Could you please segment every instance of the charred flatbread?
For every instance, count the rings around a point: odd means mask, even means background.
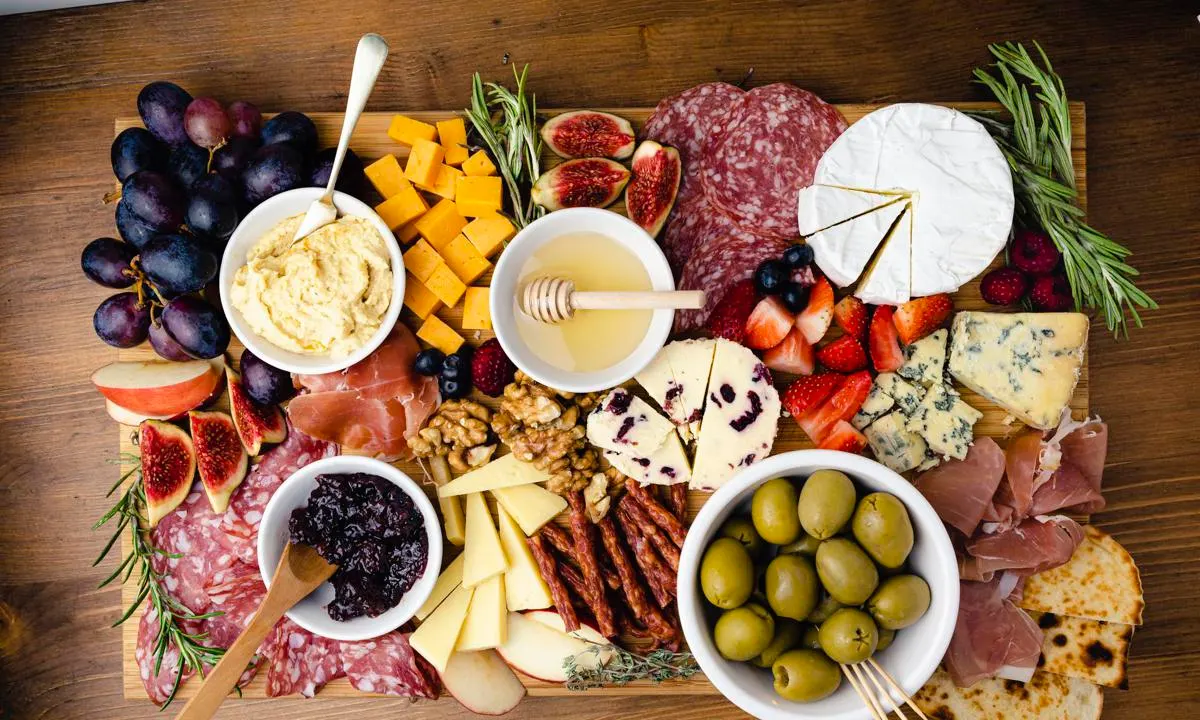
[[[914,701],[930,717],[939,720],[1012,720],[1016,718],[1027,720],[1099,720],[1103,704],[1103,693],[1100,687],[1082,680],[1038,671],[1028,683],[992,678],[984,679],[968,688],[957,688],[945,670],[939,669],[920,691],[914,696]]]
[[[1142,587],[1137,567],[1127,550],[1108,534],[1091,525],[1084,527],[1085,538],[1067,564],[1028,577],[1019,606],[1027,610],[1133,625],[1141,625],[1144,605]]]
[[[1130,643],[1135,629],[1132,625],[1056,615],[1052,613],[1031,613],[1045,633],[1039,670],[1084,680],[1109,687],[1127,689],[1127,666]]]

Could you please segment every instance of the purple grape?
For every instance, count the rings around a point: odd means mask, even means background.
[[[262,121],[261,111],[254,105],[248,102],[239,100],[232,103],[228,106],[226,113],[232,126],[231,136],[236,137],[244,137],[258,139],[261,131]]]
[[[136,255],[136,251],[130,244],[105,237],[92,240],[84,249],[81,255],[81,267],[87,277],[98,284],[113,288],[125,288],[133,284],[135,280],[130,264]]]
[[[192,186],[192,194],[187,213],[187,223],[192,232],[222,244],[230,237],[240,220],[238,201],[233,185],[223,176],[216,174],[208,174]]]
[[[140,304],[137,293],[125,292],[113,295],[102,302],[95,311],[93,319],[93,327],[98,337],[108,344],[120,348],[129,348],[137,346],[147,339],[150,323],[150,306]]]
[[[150,344],[157,354],[164,359],[179,362],[188,361],[194,359],[169,335],[161,321],[151,323],[148,334]]]
[[[172,148],[169,161],[169,171],[171,175],[185,191],[190,192],[193,184],[208,172],[209,152],[203,148],[190,142],[186,142]]]
[[[209,150],[218,146],[230,136],[233,125],[220,102],[212,98],[203,97],[194,99],[187,107],[184,116],[184,127],[189,138],[198,145]]]
[[[240,368],[243,385],[247,393],[253,400],[261,405],[279,404],[291,398],[296,392],[290,373],[270,365],[256,356],[248,349],[243,351],[240,361]]]
[[[363,164],[353,150],[348,148],[341,169],[336,186],[337,190],[359,197],[365,185],[365,177]],[[310,175],[310,185],[318,187],[326,187],[332,169],[336,148],[326,148],[318,153],[315,158],[314,167]]]
[[[161,231],[174,230],[181,226],[186,208],[186,197],[175,182],[169,176],[153,171],[140,171],[128,177],[122,187],[122,202],[126,204],[130,211],[149,226]]]
[[[115,216],[116,226],[120,235],[126,242],[139,249],[144,246],[159,232],[133,213],[123,199],[117,205]]]
[[[184,114],[192,99],[191,95],[177,85],[166,81],[156,81],[145,86],[139,93],[137,100],[138,111],[146,128],[158,139],[170,145],[176,145],[187,141],[187,135],[184,128]]]
[[[273,117],[264,124],[261,132],[264,145],[270,145],[278,143],[289,143],[293,145],[306,157],[310,157],[316,153],[318,140],[316,127],[310,118],[302,113],[294,111],[286,111]]]
[[[167,148],[146,129],[134,127],[122,131],[113,141],[110,152],[112,168],[118,180],[122,182],[133,173],[143,170],[162,171],[167,165]]]
[[[225,144],[213,151],[211,166],[212,171],[221,174],[231,181],[237,183],[241,182],[240,176],[262,143],[256,138],[239,136],[234,136]]]
[[[189,295],[184,295],[171,300],[164,309],[162,315],[162,322],[166,331],[185,353],[195,358],[202,359],[214,358],[225,352],[230,340],[230,331],[224,316],[210,304],[199,298]]]
[[[287,143],[276,143],[260,148],[242,174],[245,200],[251,205],[256,205],[266,199],[282,192],[303,186],[307,177],[304,171],[304,160],[298,149]]]
[[[219,260],[215,253],[193,236],[182,234],[165,234],[154,237],[140,252],[140,265],[146,276],[164,296],[170,297],[201,290],[215,277],[219,266]]]

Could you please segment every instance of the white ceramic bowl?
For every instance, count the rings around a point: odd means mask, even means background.
[[[959,584],[956,558],[945,528],[932,507],[906,479],[864,456],[829,450],[802,450],[775,455],[742,471],[710,497],[689,530],[682,552],[678,580],[678,605],[685,637],[703,672],[727,699],[751,715],[768,720],[866,720],[872,716],[853,689],[845,680],[834,694],[815,703],[800,703],[784,700],[773,691],[771,671],[748,664],[728,661],[718,654],[712,638],[712,626],[720,611],[708,604],[699,587],[698,570],[703,553],[724,521],[737,512],[748,513],[753,492],[762,484],[775,477],[804,477],[819,469],[836,469],[846,473],[863,492],[884,491],[895,495],[905,504],[915,530],[915,544],[909,560],[913,572],[924,578],[931,588],[932,601],[928,612],[914,625],[897,632],[894,643],[875,658],[909,694],[915,693],[930,677],[942,659],[954,630],[959,600]]]
[[[581,232],[595,232],[607,236],[630,250],[640,259],[648,274],[653,290],[668,291],[675,289],[673,274],[661,249],[652,237],[630,219],[608,210],[589,208],[569,208],[548,214],[525,227],[509,243],[497,263],[491,284],[490,303],[494,331],[505,352],[522,371],[546,386],[572,392],[588,392],[610,388],[625,382],[648,365],[667,340],[674,318],[674,311],[668,309],[654,310],[646,335],[634,351],[622,361],[602,370],[587,372],[575,372],[562,369],[542,360],[528,345],[518,332],[514,299],[522,281],[521,270],[536,250],[549,241],[566,234]]]
[[[302,627],[318,635],[333,639],[349,641],[365,640],[390,632],[409,620],[430,595],[441,567],[443,542],[440,522],[433,505],[417,483],[393,466],[372,458],[344,455],[319,460],[299,470],[284,481],[269,502],[263,514],[258,537],[257,556],[264,580],[268,588],[289,537],[289,523],[292,510],[307,505],[310,494],[317,486],[316,477],[321,474],[340,473],[367,473],[379,476],[393,483],[412,498],[421,515],[428,540],[428,555],[425,571],[396,606],[374,618],[363,616],[347,621],[334,621],[325,607],[334,597],[334,589],[328,581],[286,613],[288,617]]]
[[[312,202],[323,194],[324,188],[295,188],[271,197],[254,208],[241,222],[229,240],[223,255],[218,281],[221,304],[232,331],[245,347],[269,364],[292,373],[315,374],[339,371],[359,362],[379,347],[392,330],[401,313],[405,288],[405,274],[400,246],[388,226],[368,205],[346,193],[334,191],[334,204],[341,216],[363,217],[379,230],[388,248],[393,274],[392,301],[378,331],[359,350],[337,359],[325,354],[305,354],[288,351],[262,338],[251,329],[240,312],[232,306],[229,294],[237,271],[245,264],[250,249],[277,224],[292,216],[305,213]]]

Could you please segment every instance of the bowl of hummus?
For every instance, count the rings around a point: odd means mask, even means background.
[[[233,333],[246,347],[269,364],[293,373],[314,374],[339,371],[365,358],[383,342],[399,318],[404,295],[405,277],[400,247],[390,229],[368,205],[345,193],[335,192],[334,201],[339,219],[293,244],[292,238],[309,205],[322,194],[323,188],[301,188],[275,195],[252,210],[237,228],[225,249],[219,277],[220,299]]]

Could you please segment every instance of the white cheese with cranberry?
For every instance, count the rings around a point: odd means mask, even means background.
[[[643,484],[671,485],[690,481],[691,469],[688,459],[678,435],[673,431],[655,452],[647,456],[604,450],[602,451],[607,460],[621,472]]]
[[[943,383],[947,351],[948,330],[942,328],[904,347],[904,363],[895,373],[908,380],[918,382],[927,387]]]
[[[604,397],[586,420],[588,441],[602,449],[648,457],[658,450],[669,435],[674,434],[674,426],[647,403],[623,388],[617,388]]]
[[[923,437],[931,450],[945,457],[952,457],[960,460],[964,459],[973,440],[973,426],[982,417],[982,413],[969,405],[949,385],[939,384],[929,389],[917,410],[909,417],[907,429]]]
[[[635,379],[658,404],[675,425],[684,441],[692,443],[699,435],[705,396],[717,341],[704,339],[672,342],[665,346],[646,369],[636,375]]]
[[[881,417],[863,431],[877,460],[897,473],[902,473],[914,469],[924,462],[926,455],[927,443],[918,433],[910,431],[907,427],[908,420],[902,412],[895,411]]]

